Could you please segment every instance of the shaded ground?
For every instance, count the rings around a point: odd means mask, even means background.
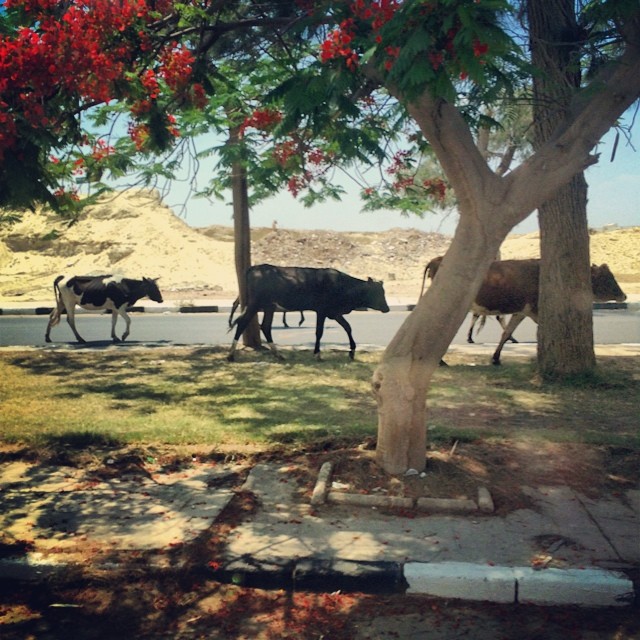
[[[617,493],[640,484],[640,452],[629,448],[609,446],[593,446],[570,443],[522,442],[518,443],[500,442],[487,443],[480,440],[472,443],[454,442],[450,448],[432,448],[427,455],[427,470],[425,474],[410,476],[388,476],[376,465],[373,452],[361,450],[327,454],[322,459],[332,459],[335,464],[333,480],[344,486],[344,491],[409,497],[462,498],[476,499],[478,486],[490,487],[498,516],[528,505],[528,498],[516,488],[524,486],[565,485],[595,499],[607,493]]]
[[[568,608],[509,607],[487,604],[472,604],[406,596],[375,597],[358,594],[291,593],[255,590],[195,580],[190,576],[183,579],[157,580],[122,579],[115,587],[100,582],[63,588],[46,585],[30,595],[27,587],[0,593],[5,605],[0,605],[1,635],[7,640],[53,638],[85,640],[119,638],[276,640],[283,639],[372,640],[399,639],[450,640],[458,638],[490,640],[572,640],[629,640],[639,637],[638,611],[633,609],[590,611]]]
[[[501,404],[483,401],[468,376],[456,389],[447,386],[457,367],[439,374],[445,383],[434,397],[429,417],[430,440],[425,477],[385,476],[375,464],[375,442],[372,438],[320,437],[308,444],[255,445],[229,447],[205,445],[175,446],[143,444],[100,446],[90,439],[49,441],[46,446],[7,444],[0,446],[0,462],[23,460],[40,465],[81,469],[85,482],[185,471],[198,464],[231,461],[251,464],[272,459],[288,465],[302,495],[310,497],[321,463],[330,460],[336,465],[333,480],[356,492],[395,495],[450,497],[474,496],[479,484],[490,488],[499,516],[528,504],[526,495],[513,487],[563,484],[593,497],[624,491],[640,483],[640,453],[629,436],[637,429],[637,411],[633,411],[633,398],[637,399],[637,369],[631,359],[619,359],[611,365],[620,373],[607,376],[609,402],[586,402],[595,392],[591,385],[576,386],[568,394],[578,400],[573,413],[567,412],[566,400],[559,404],[533,386],[525,368],[518,374],[493,371],[492,387],[516,390],[517,403],[507,394]],[[166,549],[167,566],[185,557],[188,569],[178,575],[158,573],[150,568],[143,553],[106,555],[119,563],[107,574],[93,569],[92,560],[98,554],[111,554],[111,549],[86,549],[84,568],[64,584],[49,582],[33,585],[0,584],[0,636],[8,639],[179,638],[295,638],[448,640],[452,638],[555,640],[570,638],[625,640],[640,637],[638,609],[599,611],[460,603],[405,596],[378,597],[344,593],[322,594],[247,589],[211,581],[207,569],[239,522],[255,508],[251,496],[239,491],[246,476],[240,473],[228,480],[236,496],[214,525],[189,547]],[[0,555],[19,557],[35,545],[31,539],[10,540],[0,534]],[[583,441],[574,437],[578,426],[582,425]],[[208,370],[212,367],[212,354],[207,352]],[[475,395],[474,403],[465,401],[466,394]]]
[[[187,567],[179,572],[160,572],[149,567],[144,552],[114,553],[109,547],[85,549],[84,566],[63,582],[45,581],[37,585],[0,584],[0,635],[6,639],[181,638],[261,639],[284,638],[356,640],[393,638],[435,640],[456,638],[546,640],[574,638],[623,640],[640,637],[638,609],[597,611],[568,608],[546,608],[463,603],[408,596],[372,596],[354,593],[318,593],[257,590],[217,583],[208,576],[221,550],[240,522],[256,508],[252,495],[239,491],[246,475],[241,472],[225,480],[237,494],[215,523],[191,545],[167,547],[165,569],[174,565]],[[500,514],[524,505],[525,497],[512,489],[522,483],[568,484],[596,495],[638,483],[639,452],[611,447],[570,444],[529,447],[479,441],[429,450],[426,478],[387,477],[373,464],[372,441],[357,447],[332,449],[329,443],[287,456],[283,451],[204,452],[188,455],[174,447],[68,448],[44,451],[4,446],[0,460],[28,460],[45,465],[75,465],[83,470],[86,483],[129,477],[186,472],[198,465],[234,460],[248,465],[271,458],[287,464],[301,494],[310,495],[321,463],[331,459],[336,465],[335,479],[361,492],[383,490],[395,495],[464,495],[480,483],[490,486]],[[4,541],[0,555],[17,557],[33,547],[33,540]],[[105,557],[111,561],[113,571],[95,570],[91,563],[99,555],[103,568]]]

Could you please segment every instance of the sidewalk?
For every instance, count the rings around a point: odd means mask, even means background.
[[[0,558],[0,579],[30,581],[68,578],[87,569],[114,573],[126,562],[144,561],[143,570],[186,572],[191,570],[218,580],[248,586],[379,593],[419,593],[447,598],[545,605],[622,606],[632,603],[640,564],[640,487],[596,501],[562,486],[526,488],[532,506],[501,517],[491,511],[491,497],[481,493],[482,501],[468,500],[466,506],[434,503],[426,511],[406,509],[392,514],[381,506],[341,504],[324,469],[314,492],[313,504],[299,492],[292,468],[260,463],[252,468],[196,462],[177,473],[112,473],[106,478],[89,478],[81,468],[47,467],[22,461],[0,463],[0,530],[17,544]],[[234,498],[233,481],[239,475],[246,477],[239,496],[250,496],[256,508],[224,538],[214,557],[189,551],[219,537],[226,509]]]

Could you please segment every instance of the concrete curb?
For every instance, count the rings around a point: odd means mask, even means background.
[[[231,305],[211,305],[153,306],[136,306],[129,309],[129,313],[147,313],[152,314],[175,313],[193,314],[200,313],[230,313]],[[20,315],[49,315],[54,307],[40,306],[33,307],[14,307],[0,308],[0,316]],[[611,303],[594,303],[593,310],[616,310],[625,309],[632,312],[640,312],[640,302],[620,303],[613,302]],[[415,308],[415,304],[398,304],[389,306],[391,311],[411,311]],[[78,307],[75,314],[94,314],[98,313],[107,314],[111,312],[107,311],[101,312],[84,310]]]
[[[529,567],[503,567],[460,562],[421,563],[413,562],[404,564],[382,561],[363,562],[310,558],[287,565],[258,566],[250,560],[230,562],[225,568],[213,573],[213,577],[222,581],[254,587],[292,588],[331,592],[336,591],[382,594],[402,593],[474,601],[481,601],[507,604],[564,605],[594,607],[630,606],[635,600],[634,583],[623,573],[596,568],[535,570]]]
[[[505,604],[529,604],[546,606],[619,607],[632,605],[635,599],[634,584],[625,574],[598,568],[570,569],[552,568],[537,570],[527,567],[494,566],[462,562],[440,562],[436,563],[376,561],[367,562],[313,557],[292,561],[257,562],[251,557],[233,559],[214,569],[205,564],[186,567],[184,563],[151,562],[145,566],[153,571],[168,574],[189,572],[224,583],[252,588],[305,590],[317,592],[357,592],[371,594],[407,594],[472,601],[481,601]],[[82,565],[27,557],[18,559],[0,558],[0,579],[20,582],[35,583],[54,580],[75,581],[82,575]],[[118,572],[122,567],[113,561],[92,567],[103,572]]]
[[[573,605],[591,607],[628,606],[634,601],[634,587],[632,581],[623,574],[596,568],[574,569],[560,569],[552,568],[537,570],[527,567],[504,567],[455,562],[445,562],[436,564],[407,563],[403,571],[408,584],[407,593],[416,593],[442,597],[503,603],[547,605]]]

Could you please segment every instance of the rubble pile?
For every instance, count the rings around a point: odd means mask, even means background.
[[[319,267],[332,267],[358,277],[371,277],[389,282],[411,281],[416,292],[426,263],[435,256],[444,254],[452,239],[439,233],[396,228],[383,232],[374,233],[279,230],[273,231],[251,245],[254,264],[267,263],[278,265]]]

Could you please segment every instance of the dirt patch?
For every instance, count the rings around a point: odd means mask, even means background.
[[[316,457],[312,464],[300,468],[300,476],[306,496],[310,498],[318,470],[323,463],[330,461],[335,466],[332,476],[333,490],[350,493],[414,498],[477,499],[478,487],[488,487],[494,501],[497,515],[503,516],[514,510],[530,506],[530,501],[523,491],[522,487],[551,486],[568,486],[594,499],[610,494],[618,495],[640,483],[640,452],[632,449],[610,446],[592,446],[570,443],[520,442],[516,443],[456,442],[448,448],[431,448],[427,453],[426,472],[416,475],[388,475],[375,463],[374,442],[372,441],[360,448],[331,452]]]

